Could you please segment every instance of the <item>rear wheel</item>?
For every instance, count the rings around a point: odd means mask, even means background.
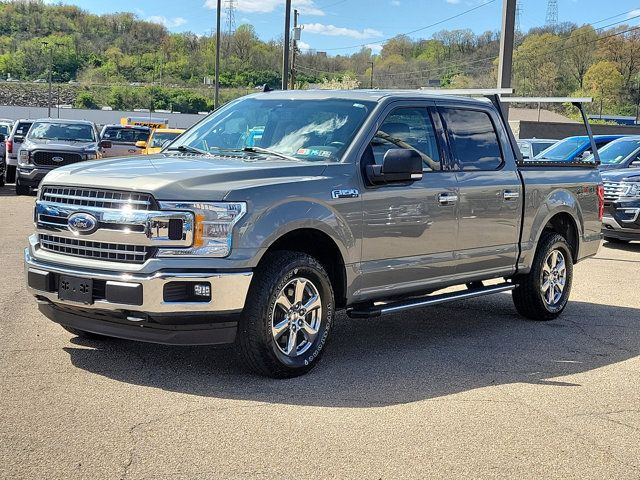
[[[543,234],[535,255],[531,271],[515,280],[519,284],[513,292],[513,301],[518,312],[529,319],[542,321],[555,319],[561,314],[568,302],[572,283],[573,271],[573,261],[569,245],[561,235],[553,233]]]
[[[18,181],[16,181],[15,187],[16,195],[20,196],[29,195],[30,193],[30,188],[27,186],[20,184],[18,179]]]
[[[238,332],[238,343],[241,356],[248,368],[259,374],[276,378],[286,378],[298,376],[307,372],[317,364],[323,352],[331,329],[334,316],[334,293],[328,276],[322,265],[314,258],[306,254],[288,251],[271,253],[263,262],[257,271],[248,296]]]
[[[15,165],[8,165],[6,166],[5,177],[5,182],[8,183],[15,183],[16,167]]]

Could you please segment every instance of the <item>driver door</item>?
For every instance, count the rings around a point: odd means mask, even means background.
[[[363,220],[362,267],[365,284],[361,290],[364,297],[380,297],[382,293],[390,296],[415,291],[454,275],[454,251],[457,233],[457,180],[454,172],[449,171],[440,136],[441,129],[436,129],[437,118],[430,104],[419,102],[389,108],[367,146],[361,160],[362,168],[371,163],[381,164],[386,151],[393,148],[409,148],[419,152],[423,160],[423,179],[409,184],[393,184],[365,188],[363,194]]]

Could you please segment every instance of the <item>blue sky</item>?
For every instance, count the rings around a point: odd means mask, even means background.
[[[384,39],[422,28],[456,15],[463,15],[435,26],[418,31],[409,36],[428,39],[434,32],[443,29],[469,28],[477,32],[499,29],[502,0],[292,0],[301,13],[300,21],[304,26],[301,46],[336,54],[347,54],[359,50],[359,45],[369,45],[376,50]],[[139,18],[165,24],[172,32],[191,31],[198,34],[209,34],[215,26],[215,0],[109,0],[63,0],[62,3],[75,4],[97,14],[125,11],[135,12]],[[559,0],[559,21],[570,21],[581,24],[598,22],[596,28],[640,15],[640,0],[618,0],[607,2],[600,0]],[[235,0],[236,7],[235,14],[236,24],[251,23],[261,38],[266,40],[280,37],[283,27],[284,0]],[[545,24],[546,0],[520,0],[522,30]],[[638,25],[640,19],[632,19],[629,24]],[[476,7],[476,9],[466,14],[461,14]],[[601,21],[618,14],[607,21]]]

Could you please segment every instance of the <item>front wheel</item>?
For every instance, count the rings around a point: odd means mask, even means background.
[[[5,182],[8,183],[13,183],[15,182],[16,172],[16,166],[14,165],[7,165],[4,177],[5,177]]]
[[[29,195],[31,189],[27,186],[20,184],[18,179],[18,181],[16,181],[15,187],[16,195],[20,196]]]
[[[567,305],[572,284],[573,270],[573,261],[570,248],[565,239],[560,234],[548,233],[541,237],[530,272],[516,279],[518,285],[513,292],[513,301],[518,312],[526,318],[543,321],[555,319],[559,316]]]
[[[269,254],[258,268],[248,296],[238,331],[238,344],[241,356],[246,366],[256,373],[276,378],[289,378],[305,374],[318,363],[326,345],[334,317],[334,295],[332,285],[325,269],[315,258],[303,253],[285,251]]]

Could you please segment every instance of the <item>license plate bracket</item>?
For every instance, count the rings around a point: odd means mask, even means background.
[[[93,279],[70,276],[64,275],[60,275],[58,284],[58,298],[61,300],[71,301],[86,304],[93,304]]]

